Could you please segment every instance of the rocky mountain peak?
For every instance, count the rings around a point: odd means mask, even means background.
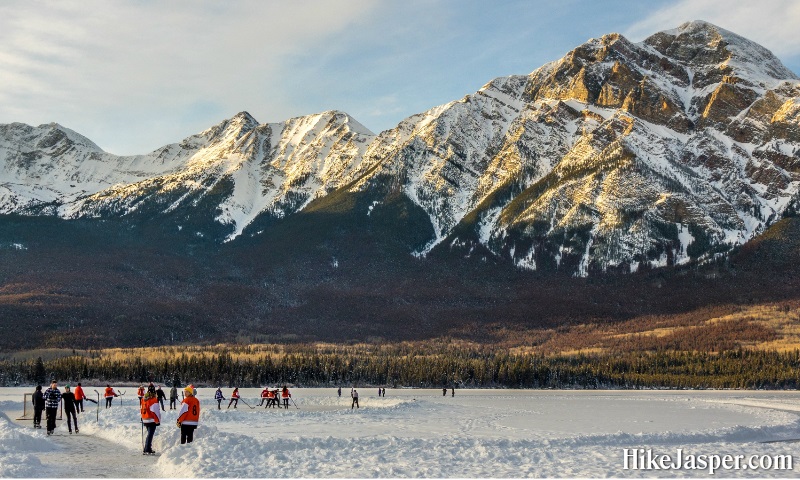
[[[797,76],[787,68],[769,50],[754,42],[710,23],[699,20],[685,23],[675,29],[659,32],[645,39],[643,44],[651,47],[663,55],[697,71],[699,80],[694,83],[696,87],[700,88],[712,83],[719,83],[724,76],[735,76],[754,85],[768,87],[774,85],[776,80],[797,80]]]

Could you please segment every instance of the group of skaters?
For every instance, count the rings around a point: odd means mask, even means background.
[[[67,417],[68,430],[70,434],[79,432],[76,414],[84,412],[83,404],[84,400],[97,404],[98,402],[86,396],[80,382],[72,392],[67,384],[63,393],[58,389],[57,382],[53,381],[48,389],[42,392],[42,386],[37,386],[33,395],[34,417],[34,428],[41,428],[42,411],[46,413],[46,426],[48,435],[52,435],[56,427],[56,419],[59,407],[63,402],[63,410]],[[161,424],[166,396],[162,389],[150,383],[146,388],[141,384],[137,390],[142,427],[147,433],[143,440],[143,454],[154,454],[151,444],[157,428]],[[182,399],[176,422],[181,431],[180,444],[191,443],[199,421],[200,405],[195,387],[190,385],[182,390]],[[266,403],[265,408],[281,408],[281,399],[283,407],[288,409],[291,395],[287,386],[271,389],[266,387],[261,391],[259,407]],[[108,384],[104,390],[105,408],[111,408],[113,399],[123,395]],[[175,410],[178,399],[178,388],[172,385],[169,396],[169,410]],[[227,407],[236,409],[240,398],[239,389],[234,387]],[[352,404],[350,409],[359,408],[359,392],[353,387],[351,391]],[[214,397],[220,410],[225,398],[220,387],[216,389]],[[385,388],[378,388],[378,396],[385,397]],[[341,386],[337,392],[341,398]]]
[[[266,402],[266,408],[274,407],[281,408],[281,400],[283,400],[283,407],[288,409],[291,395],[287,386],[280,388],[275,388],[271,390],[265,386],[260,395],[261,400],[258,406],[262,406]],[[228,410],[232,405],[235,410],[241,398],[238,387],[233,389],[227,408]],[[218,387],[213,397],[217,401],[218,409],[221,409],[221,405],[225,398],[220,387]]]
[[[138,397],[140,393],[140,414],[143,429],[148,432],[143,440],[143,454],[148,455],[156,454],[152,447],[152,441],[157,428],[161,423],[164,406],[163,402],[166,397],[163,392],[159,395],[160,387],[156,388],[151,382],[146,390],[141,385],[137,392]],[[197,392],[192,384],[183,389],[183,397],[176,421],[176,425],[180,430],[180,444],[193,443],[194,432],[198,426],[201,406],[196,396]],[[172,410],[173,403],[177,403],[177,387],[173,386],[171,390],[170,402]]]
[[[172,386],[170,390],[169,403],[169,409],[172,410],[176,409],[176,405],[178,400],[178,390],[176,386]],[[161,410],[166,410],[164,403],[166,396],[160,385],[155,388],[155,394]],[[140,402],[146,394],[146,392],[144,385],[140,385],[137,390],[137,396]],[[185,390],[182,395],[185,399]]]
[[[34,415],[33,420],[33,428],[41,428],[42,412],[46,414],[46,431],[48,436],[55,432],[59,406],[63,406],[63,412],[66,416],[69,434],[79,433],[77,414],[84,412],[83,400],[97,404],[98,402],[86,396],[80,382],[72,392],[68,384],[62,393],[56,381],[52,381],[50,387],[43,391],[41,384],[36,387],[32,397]],[[138,391],[142,428],[147,430],[146,440],[143,437],[143,454],[154,454],[152,447],[152,440],[157,427],[161,424],[165,396],[161,388],[150,383],[146,390],[142,384]],[[196,389],[191,384],[183,390],[183,398],[176,422],[177,427],[181,429],[181,444],[193,442],[194,431],[197,427],[200,413],[200,404],[196,397]],[[107,384],[104,394],[106,408],[111,408],[113,399],[125,394],[116,391]],[[177,397],[177,389],[174,385],[170,392],[170,410],[176,409]]]
[[[275,389],[271,390],[267,387],[264,388],[260,394],[261,400],[258,406],[262,406],[266,402],[265,408],[269,408],[274,407],[281,408],[281,398],[283,401],[283,407],[287,409],[289,408],[289,403],[291,395],[287,387],[283,386],[280,390],[276,387]]]
[[[79,432],[77,414],[84,412],[83,401],[87,400],[97,404],[96,400],[86,397],[80,382],[75,388],[74,392],[70,390],[70,385],[65,386],[63,394],[59,388],[56,381],[52,381],[49,388],[43,391],[41,385],[37,385],[32,396],[32,401],[34,414],[33,423],[34,428],[41,428],[42,415],[44,411],[46,419],[46,429],[47,435],[52,435],[56,427],[56,420],[59,406],[63,403],[63,412],[67,418],[68,429],[70,434]]]

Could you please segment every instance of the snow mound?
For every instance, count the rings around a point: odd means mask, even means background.
[[[6,414],[0,413],[0,477],[4,478],[15,477],[43,477],[53,476],[41,463],[39,458],[31,452],[47,452],[57,449],[52,443],[48,442],[45,435],[39,431],[30,433],[13,424]]]

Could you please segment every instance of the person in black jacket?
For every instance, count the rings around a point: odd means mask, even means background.
[[[70,391],[70,387],[66,385],[64,394],[62,394],[63,410],[66,415],[69,433],[72,434],[72,424],[73,422],[76,435],[79,431],[78,428],[76,410],[75,398],[74,394]]]
[[[41,424],[42,412],[45,408],[45,402],[42,391],[42,386],[38,384],[32,397],[33,408],[34,412],[33,423],[34,428],[41,428]]]
[[[164,411],[165,410],[164,403],[166,396],[161,387],[159,385],[156,389],[156,395],[162,411]]]
[[[47,435],[51,435],[54,431],[56,427],[56,417],[61,400],[61,392],[57,387],[57,383],[53,381],[50,387],[43,393],[47,422]]]

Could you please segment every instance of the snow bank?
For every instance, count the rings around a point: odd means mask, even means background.
[[[13,424],[6,414],[0,412],[0,477],[4,478],[13,477],[46,477],[55,476],[44,467],[35,453],[52,451],[58,448],[46,440],[46,434],[39,430],[26,430]],[[3,407],[14,402],[2,402]]]

